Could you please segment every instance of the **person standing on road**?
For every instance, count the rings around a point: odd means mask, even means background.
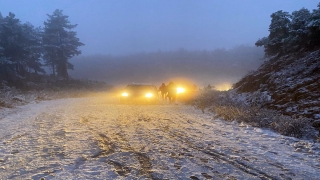
[[[167,85],[166,87],[165,83],[161,83],[163,84],[159,87],[159,90],[161,94],[162,100],[166,100],[167,92]]]
[[[212,88],[212,87],[209,83],[206,89],[209,90],[213,89]]]
[[[170,82],[167,87],[168,95],[167,95],[169,99],[170,104],[171,103],[175,103],[177,93],[177,89],[175,84],[172,82]]]

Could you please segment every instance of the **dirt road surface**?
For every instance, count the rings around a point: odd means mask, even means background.
[[[267,130],[255,128],[234,122],[226,122],[218,119],[214,119],[212,114],[204,113],[190,106],[161,103],[157,105],[147,105],[119,104],[114,96],[109,94],[100,94],[99,96],[48,101],[43,101],[12,109],[1,110],[0,119],[0,179],[162,179],[320,179],[320,149],[319,144],[308,141],[282,136]]]

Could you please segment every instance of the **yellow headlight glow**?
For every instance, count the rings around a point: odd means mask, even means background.
[[[145,96],[145,97],[150,98],[154,95],[151,93],[147,93]]]
[[[230,89],[231,89],[232,86],[231,83],[223,83],[219,84],[216,86],[216,90],[222,91],[226,91]]]
[[[185,89],[181,87],[179,87],[178,86],[177,91],[178,94],[186,92],[185,91]]]
[[[122,93],[122,96],[127,97],[128,95],[128,93]]]

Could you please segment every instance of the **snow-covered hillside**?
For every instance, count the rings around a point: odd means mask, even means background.
[[[314,119],[320,119],[320,49],[299,57],[290,55],[279,58],[272,58],[264,63],[258,70],[253,72],[246,76],[234,86],[238,93],[251,92],[259,92],[267,94],[271,97],[270,101],[263,105],[266,107],[281,111],[283,113],[289,115],[302,116]]]

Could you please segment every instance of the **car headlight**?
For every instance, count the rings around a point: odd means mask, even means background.
[[[150,98],[154,95],[151,93],[147,93],[145,96],[145,97]]]
[[[185,91],[185,89],[181,87],[178,87],[177,90],[177,94],[184,93]]]
[[[128,93],[123,93],[121,94],[123,97],[127,97],[128,95]]]

